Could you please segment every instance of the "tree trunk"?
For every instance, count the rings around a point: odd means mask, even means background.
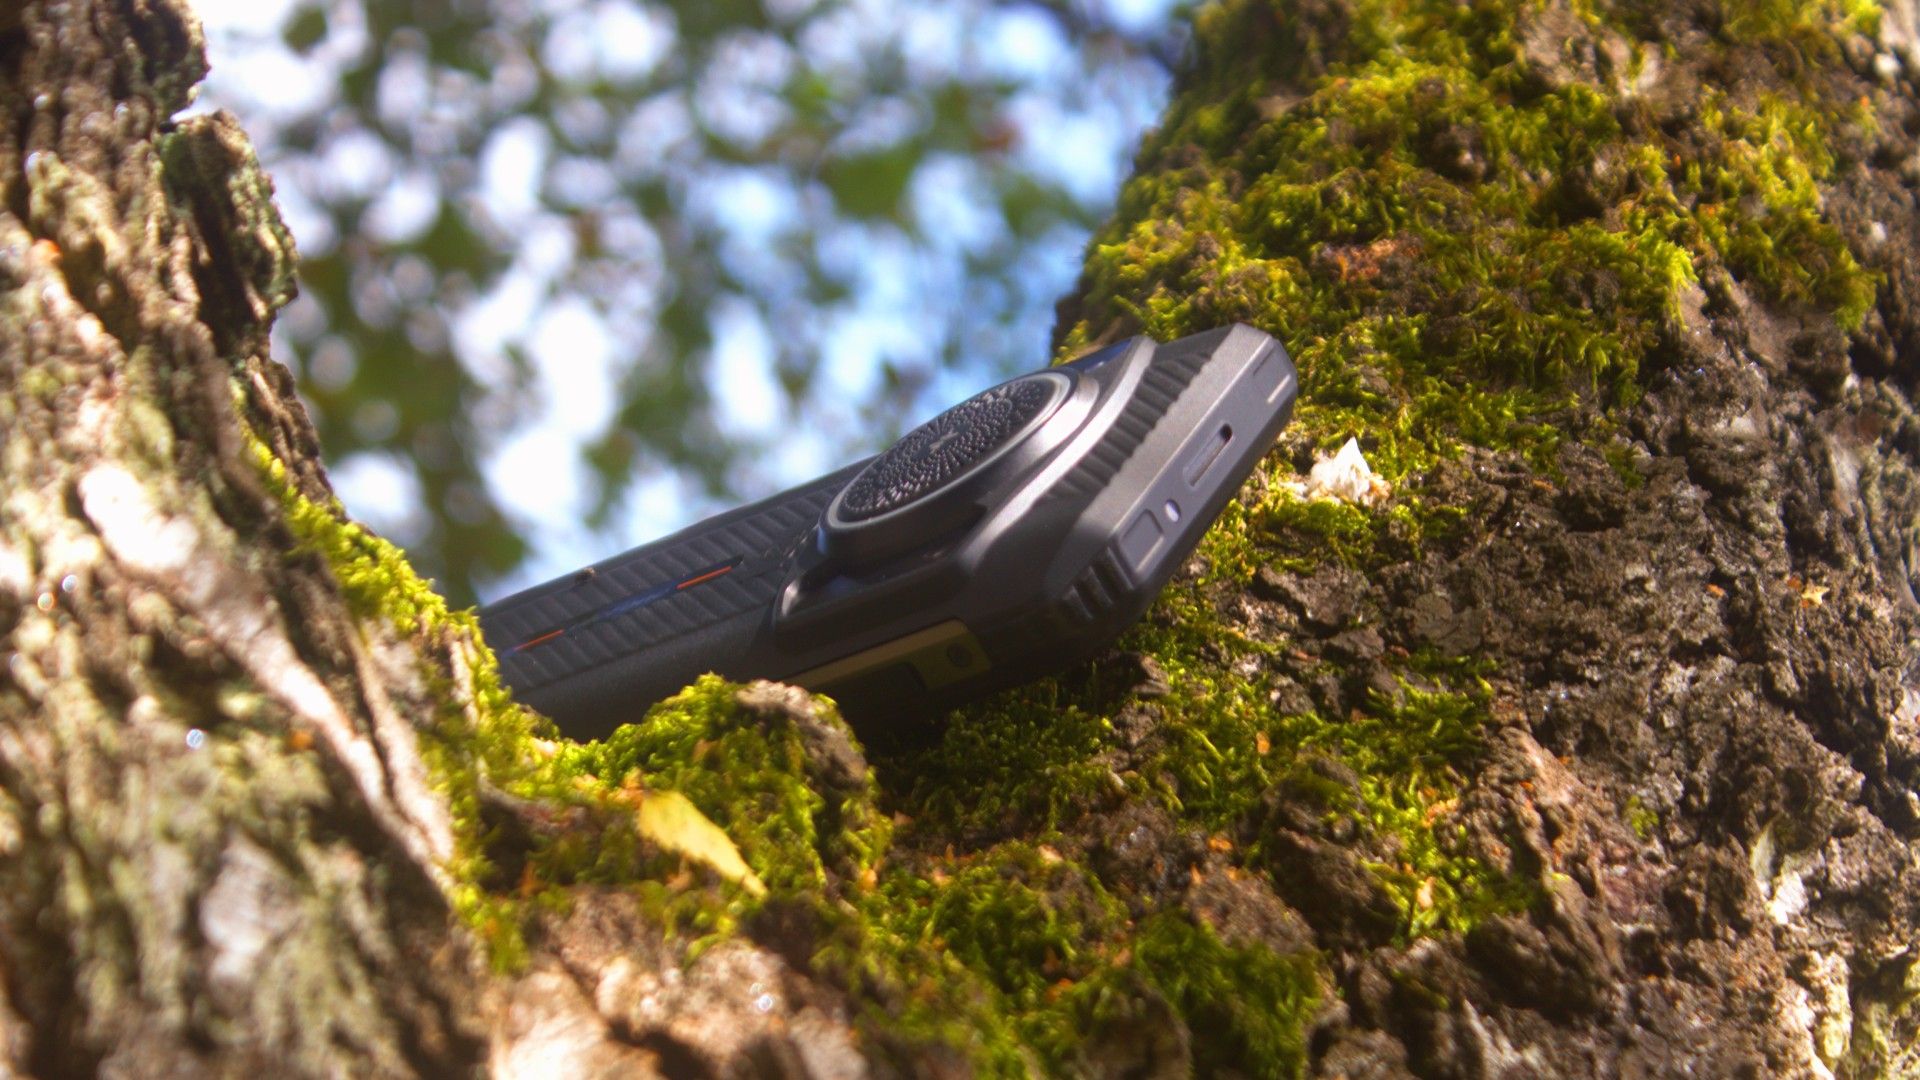
[[[1302,368],[1303,402],[1289,435],[1145,622],[1105,659],[954,715],[932,745],[867,761],[828,703],[782,687],[703,682],[602,744],[571,745],[506,699],[469,614],[449,612],[389,546],[342,520],[267,327],[292,288],[293,251],[245,139],[225,116],[174,120],[205,70],[197,28],[177,0],[42,0],[0,20],[0,1068],[27,1075],[857,1075],[1013,1073],[1383,1076],[1888,1075],[1915,1068],[1920,808],[1920,481],[1920,161],[1913,3],[1572,4],[1233,0],[1200,13],[1196,57],[1060,320],[1072,349],[1144,329],[1166,338],[1240,318],[1282,336]],[[1358,499],[1312,498],[1292,478],[1352,435],[1381,475]]]
[[[324,562],[298,552],[280,501],[248,446],[254,439],[293,467],[287,490],[325,498],[314,438],[284,370],[266,356],[271,315],[290,296],[293,252],[244,138],[224,116],[172,123],[205,70],[198,27],[178,5],[140,1],[30,5],[0,40],[0,192],[0,439],[5,456],[0,517],[0,851],[0,943],[7,1005],[6,1061],[21,1074],[232,1075],[283,1063],[307,1073],[425,1073],[478,1055],[483,1040],[472,950],[447,932],[445,891],[452,838],[446,802],[427,782],[410,719],[440,708],[420,673],[447,668],[445,654],[352,619]]]

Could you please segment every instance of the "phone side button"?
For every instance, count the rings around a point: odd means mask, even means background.
[[[1245,384],[1251,393],[1262,393],[1267,403],[1272,404],[1278,401],[1291,386],[1294,374],[1290,362],[1280,348],[1271,348],[1264,355]]]
[[[1197,487],[1202,478],[1213,465],[1219,461],[1232,440],[1234,432],[1231,425],[1222,423],[1214,433],[1192,450],[1182,471],[1182,475],[1188,487]]]
[[[1146,566],[1163,537],[1163,531],[1152,510],[1142,510],[1121,535],[1119,550],[1127,566],[1137,574]]]

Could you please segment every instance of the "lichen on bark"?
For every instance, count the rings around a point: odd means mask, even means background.
[[[254,424],[291,452],[315,449],[284,374],[266,358],[266,328],[292,266],[283,231],[206,237],[228,221],[177,212],[159,137],[192,145],[223,126],[217,118],[171,122],[204,70],[196,25],[169,4],[31,6],[0,40],[0,303],[4,481],[0,486],[0,631],[0,775],[7,835],[0,931],[8,1007],[24,1022],[5,1046],[8,1066],[23,1073],[229,1074],[274,1063],[305,1072],[414,1073],[473,1056],[481,1040],[462,948],[447,939],[436,900],[446,840],[444,806],[432,795],[389,698],[376,705],[371,653],[339,611],[324,571],[282,565],[273,510],[242,447],[236,387]],[[277,223],[265,179],[244,153],[226,163],[244,187],[228,193],[227,211]],[[244,248],[257,274],[219,277]]]

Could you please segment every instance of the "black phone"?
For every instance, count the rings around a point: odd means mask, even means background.
[[[602,737],[709,671],[738,681],[767,677],[833,696],[850,723],[871,741],[908,741],[954,704],[1063,668],[1096,652],[1140,617],[1275,440],[1291,414],[1298,378],[1282,343],[1252,327],[1235,325],[1160,344],[1142,336],[987,389],[916,428],[877,456],[481,608],[480,621],[515,698],[551,716],[565,734],[580,739]]]

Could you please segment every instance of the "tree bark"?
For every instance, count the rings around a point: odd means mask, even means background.
[[[6,1061],[20,1074],[233,1075],[280,1064],[307,1073],[413,1074],[474,1057],[481,1043],[471,950],[447,933],[444,865],[452,851],[446,805],[427,784],[407,715],[435,705],[417,671],[445,659],[352,620],[324,563],[296,555],[281,509],[247,447],[252,436],[291,464],[300,490],[325,498],[316,445],[285,371],[267,357],[269,319],[290,294],[293,253],[245,140],[228,116],[173,122],[205,68],[197,24],[172,3],[86,3],[30,5],[0,40],[1,303],[0,424],[6,462],[0,523],[0,744],[4,853],[0,944],[9,1017]]]
[[[1247,319],[1288,340],[1304,376],[1296,425],[1144,625],[1102,660],[950,717],[933,744],[868,761],[827,703],[781,687],[702,683],[603,744],[572,746],[504,698],[470,616],[446,610],[391,549],[344,521],[327,486],[312,429],[266,337],[290,291],[295,256],[243,134],[225,115],[176,119],[205,69],[197,27],[178,0],[41,0],[0,19],[0,948],[0,1068],[21,1075],[968,1075],[1887,1075],[1915,1067],[1920,733],[1920,414],[1920,115],[1914,6],[1227,2],[1200,14],[1197,54],[1059,324],[1067,346]],[[1316,500],[1293,476],[1352,435],[1382,473],[1376,500]]]

